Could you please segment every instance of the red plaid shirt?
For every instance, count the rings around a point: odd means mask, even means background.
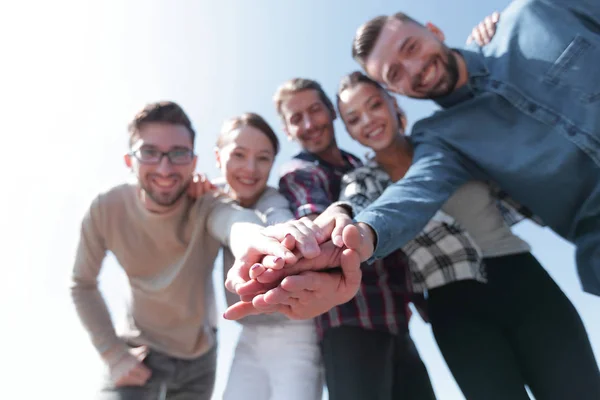
[[[408,331],[407,305],[409,301],[407,288],[407,263],[403,252],[398,251],[370,265],[362,264],[363,279],[356,297],[347,303],[335,307],[328,312],[316,318],[317,330],[321,338],[326,329],[339,326],[358,326],[366,329],[379,330],[397,334]],[[288,200],[296,218],[323,212],[330,204],[338,200],[340,194],[341,180],[346,173],[362,165],[359,159],[349,153],[341,152],[347,164],[342,167],[334,166],[307,152],[302,152],[282,167],[279,190]]]

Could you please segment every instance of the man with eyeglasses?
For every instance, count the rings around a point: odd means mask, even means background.
[[[120,185],[96,197],[84,219],[72,277],[72,296],[76,309],[96,348],[107,365],[110,375],[98,398],[103,399],[145,399],[149,398],[210,399],[214,386],[216,362],[216,343],[211,308],[214,304],[211,276],[214,262],[221,245],[228,246],[238,258],[243,254],[256,254],[256,260],[245,259],[250,262],[259,261],[259,254],[269,249],[283,259],[294,260],[294,255],[275,240],[259,234],[261,221],[253,211],[240,208],[225,196],[214,192],[193,198],[186,194],[193,179],[197,158],[193,150],[195,134],[189,119],[180,106],[172,102],[148,104],[129,125],[130,151],[125,157],[125,162],[137,178],[137,183]],[[112,252],[127,275],[131,288],[132,299],[129,310],[131,325],[126,332],[117,335],[105,302],[98,288],[98,277],[107,251]],[[246,241],[260,236],[258,247],[248,246]]]

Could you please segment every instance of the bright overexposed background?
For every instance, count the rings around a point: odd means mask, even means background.
[[[191,0],[68,0],[0,1],[0,125],[3,150],[0,159],[3,186],[0,198],[3,278],[0,282],[0,304],[3,383],[2,398],[90,399],[104,370],[80,325],[70,301],[68,286],[81,218],[95,194],[130,178],[121,158],[127,150],[126,125],[135,112],[148,102],[167,99],[179,102],[190,115],[198,132],[199,170],[217,177],[213,151],[216,134],[223,119],[247,111],[259,112],[281,133],[271,98],[276,86],[295,75],[317,79],[333,97],[340,77],[358,67],[350,58],[350,45],[355,29],[370,17],[402,10],[422,21],[432,20],[445,31],[449,45],[462,45],[472,26],[490,12],[504,8],[508,0],[475,1],[424,0],[415,2],[326,0],[284,1],[262,0],[215,1]],[[597,357],[600,353],[599,299],[583,293],[576,278],[572,247],[548,231],[523,222],[516,231],[532,244],[535,253],[576,305],[587,326]],[[439,400],[463,399],[442,360],[427,325],[413,317],[412,334],[427,365]],[[114,259],[108,256],[102,275],[102,289],[117,322],[123,317],[127,291],[126,281]],[[221,396],[239,326],[224,320],[220,327],[220,352],[215,400]],[[400,99],[412,122],[431,113],[432,102]],[[336,127],[340,146],[362,157],[364,150],[350,140],[338,120]],[[275,168],[299,149],[280,135],[284,145]],[[216,285],[221,306],[223,285]],[[216,268],[216,281],[220,284],[221,270]]]

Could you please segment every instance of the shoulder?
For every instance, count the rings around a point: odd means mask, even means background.
[[[283,178],[297,174],[311,173],[317,170],[319,170],[319,166],[314,162],[295,157],[290,160],[282,165],[279,171],[280,178]]]
[[[135,200],[137,191],[137,186],[133,184],[129,184],[125,183],[111,188],[97,195],[92,202],[91,209],[102,209],[108,211],[114,208],[124,207],[129,203]]]

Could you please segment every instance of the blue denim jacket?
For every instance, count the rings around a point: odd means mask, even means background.
[[[494,40],[483,48],[473,47],[460,51],[468,66],[469,83],[444,98],[436,99],[442,110],[415,124],[411,137],[415,145],[414,161],[405,178],[394,184],[372,205],[356,216],[356,220],[370,224],[377,234],[376,258],[384,256],[413,238],[454,191],[467,180],[478,179],[495,181],[514,199],[530,209],[558,234],[575,244],[579,276],[585,291],[600,295],[600,0],[517,0],[503,11]]]

